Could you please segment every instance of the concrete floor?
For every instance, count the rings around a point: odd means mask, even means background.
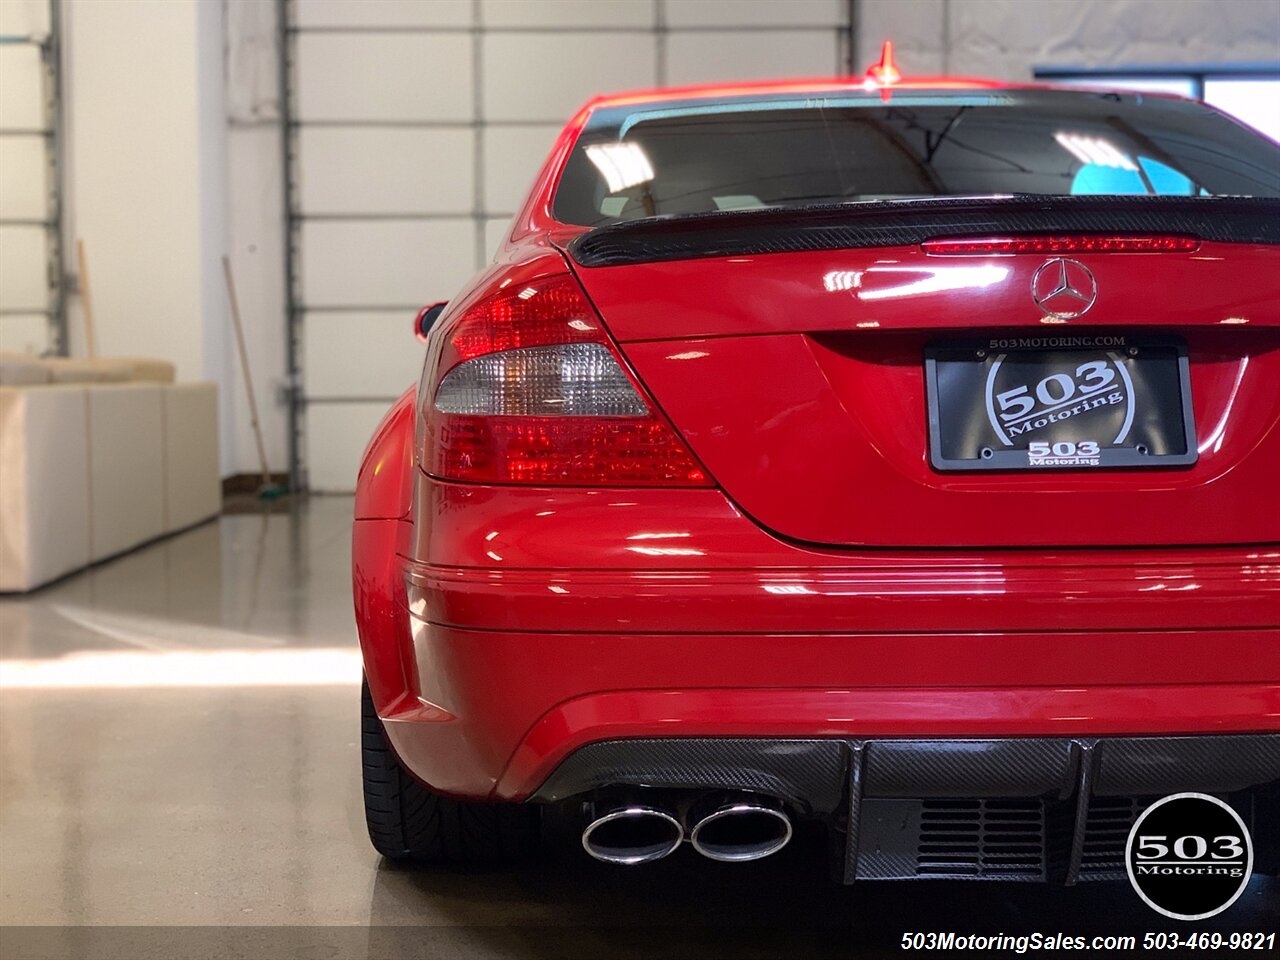
[[[771,860],[744,866],[716,864],[686,854],[635,871],[604,866],[581,854],[570,824],[551,824],[545,857],[528,866],[486,874],[395,868],[379,861],[363,832],[357,747],[359,666],[347,579],[350,499],[316,498],[276,513],[231,515],[60,582],[27,598],[0,598],[0,925],[0,956],[311,957],[433,956],[496,957],[903,955],[893,947],[905,931],[1132,931],[1188,929],[1143,907],[1126,884],[1060,888],[965,884],[874,884],[848,889],[827,884],[820,843],[802,840]],[[1280,884],[1256,879],[1238,904],[1205,928],[1272,931],[1280,927]]]

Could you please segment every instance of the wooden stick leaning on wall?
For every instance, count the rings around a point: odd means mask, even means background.
[[[77,243],[78,273],[78,285],[81,298],[84,320],[86,343],[86,354],[91,359],[96,358],[98,354],[98,344],[91,300],[84,241],[78,238]]]

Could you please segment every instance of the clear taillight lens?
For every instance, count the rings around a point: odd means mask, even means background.
[[[437,370],[439,380],[423,411],[426,428],[424,464],[432,474],[445,479],[476,482],[595,485],[711,485],[706,473],[670,425],[653,407],[626,368],[590,304],[571,277],[560,275],[512,285],[474,305],[449,326]]]
[[[572,343],[508,350],[465,361],[445,374],[436,392],[435,406],[441,413],[496,416],[563,416],[636,417],[648,414],[648,408],[606,345],[595,343]]]

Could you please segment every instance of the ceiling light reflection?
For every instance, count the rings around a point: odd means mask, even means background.
[[[1241,360],[1236,377],[1222,415],[1215,427],[1199,445],[1197,452],[1202,454],[1211,449],[1215,454],[1220,450],[1225,437],[1226,430],[1246,372],[1248,368],[1250,357],[1246,355]]]
[[[859,289],[856,295],[859,300],[867,301],[897,298],[954,290],[990,287],[1005,280],[1010,271],[1007,267],[991,265],[984,266],[923,268],[907,267],[882,267],[870,269],[869,274],[904,273],[920,275],[918,279],[879,289]]]
[[[1135,172],[1139,169],[1126,154],[1106,139],[1067,132],[1058,132],[1053,136],[1057,142],[1083,164],[1092,164],[1104,167],[1117,168]]]
[[[823,277],[824,289],[828,292],[835,292],[848,291],[860,286],[863,272],[854,270],[828,271]]]
[[[210,687],[260,687],[358,685],[362,675],[362,663],[358,649],[297,649],[293,650],[243,650],[150,652],[136,651],[75,654],[55,659],[0,661],[0,689],[112,689]]]
[[[631,552],[646,556],[658,557],[665,556],[704,556],[704,551],[691,548],[665,547],[633,547],[625,548]]]
[[[706,357],[710,355],[707,351],[688,351],[667,356],[666,359],[673,360],[692,360]]]
[[[611,143],[588,146],[585,153],[605,179],[611,193],[617,193],[627,188],[653,180],[654,172],[649,160],[641,147],[635,143]]]

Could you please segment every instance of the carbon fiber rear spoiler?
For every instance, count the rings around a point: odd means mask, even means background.
[[[587,268],[687,259],[805,251],[910,245],[941,236],[988,236],[1057,233],[1177,234],[1194,236],[1206,241],[1280,245],[1280,199],[1230,197],[1106,196],[1042,197],[1017,196],[861,202],[704,213],[638,219],[599,227],[576,237],[567,248],[574,261]]]

